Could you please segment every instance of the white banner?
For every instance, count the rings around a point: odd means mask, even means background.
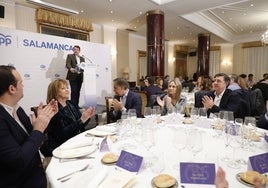
[[[100,104],[105,105],[105,101],[104,97],[112,94],[111,85],[111,57],[110,46],[102,44],[93,43],[84,41],[54,36],[28,32],[17,30],[0,27],[0,41],[1,63],[3,65],[14,65],[24,79],[24,97],[20,102],[20,104],[29,114],[31,106],[37,106],[40,101],[46,102],[47,87],[52,80],[59,78],[66,79],[67,70],[65,67],[65,63],[67,54],[72,53],[72,49],[74,45],[79,45],[81,49],[80,55],[84,55],[86,63],[91,63],[96,66],[93,74],[92,69],[89,75],[85,74],[85,78],[91,78],[89,79],[85,79],[82,86],[80,98],[80,106],[86,106],[90,104]]]

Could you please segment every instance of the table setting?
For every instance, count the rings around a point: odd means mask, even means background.
[[[116,187],[126,187],[141,188],[160,187],[156,180],[158,176],[166,181],[170,180],[170,187],[215,187],[214,182],[206,180],[201,182],[192,177],[195,171],[188,171],[188,175],[185,176],[186,169],[199,169],[200,174],[205,177],[207,173],[214,178],[216,169],[220,166],[225,170],[230,187],[246,187],[250,186],[241,181],[240,174],[249,171],[251,167],[249,158],[256,156],[256,160],[267,156],[268,148],[268,144],[266,140],[268,134],[266,130],[255,129],[260,136],[260,141],[248,141],[245,138],[246,147],[242,148],[238,148],[236,142],[230,142],[230,135],[226,136],[226,131],[216,132],[212,125],[217,121],[218,115],[209,119],[197,116],[191,119],[191,124],[184,123],[186,118],[183,115],[174,113],[166,116],[149,115],[145,118],[134,118],[107,125],[98,126],[93,130],[88,130],[67,141],[53,152],[53,157],[46,171],[49,180],[52,188],[69,187],[77,186],[82,187],[94,187],[106,188],[117,182]],[[120,163],[129,164],[136,163],[140,160],[142,161],[137,171],[131,172],[128,168],[120,166]],[[239,168],[231,168],[228,162],[239,159],[247,162],[244,164],[239,164]],[[56,179],[72,173],[71,178],[63,182]],[[122,156],[127,154],[129,155],[127,160],[122,162]],[[60,162],[62,157],[71,161],[65,162]],[[229,156],[229,161],[222,160],[225,156]],[[59,150],[68,150],[63,152],[59,155]],[[136,156],[141,159],[133,161]],[[234,156],[234,148],[238,150]],[[87,147],[87,153],[82,151]],[[77,156],[72,152],[77,150]],[[119,176],[125,177],[122,180]],[[185,181],[189,176],[190,180]],[[157,121],[160,117],[162,121]],[[69,154],[69,150],[73,150]],[[263,156],[257,155],[267,154]],[[128,161],[132,157],[132,161]],[[79,155],[82,155],[80,160]]]

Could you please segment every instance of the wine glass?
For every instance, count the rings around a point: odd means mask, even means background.
[[[193,159],[195,159],[196,155],[200,152],[202,151],[203,147],[202,137],[202,133],[200,131],[193,129],[193,131],[191,131],[191,132],[188,136],[188,142],[187,140],[188,145],[188,149],[192,152],[193,156]]]
[[[151,117],[152,113],[152,111],[151,107],[145,107],[144,114],[145,118]]]
[[[256,121],[255,117],[246,116],[244,120],[244,127],[246,135],[245,136],[247,139],[249,148],[251,147],[249,146],[253,146],[252,141],[254,135],[256,130]]]
[[[231,125],[230,125],[228,129],[229,137],[229,144],[233,149],[233,154],[232,159],[233,160],[229,161],[228,166],[235,169],[239,169],[241,167],[239,163],[235,160],[235,152],[239,147],[240,149],[241,143],[241,125],[237,124],[238,125],[233,124]]]
[[[207,118],[207,110],[204,108],[199,108],[199,114],[200,118]]]
[[[245,130],[243,124],[243,119],[241,118],[235,118],[235,125],[240,127],[241,131],[240,130],[241,134],[241,142],[240,147],[241,145],[240,149],[241,149],[240,155],[241,157],[241,155],[243,152],[246,146],[246,142],[245,141],[246,139],[245,134]],[[247,161],[243,159],[240,157],[240,158],[236,160],[239,164],[246,165],[247,163]]]
[[[195,107],[193,107],[191,111],[191,113],[190,117],[194,120],[198,118],[199,109]]]

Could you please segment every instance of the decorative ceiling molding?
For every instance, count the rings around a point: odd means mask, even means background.
[[[200,27],[201,27],[218,36],[222,38],[227,41],[232,42],[233,40],[233,34],[224,27],[216,22],[212,19],[203,13],[197,12],[198,13],[193,13],[180,16],[187,20],[195,24]]]

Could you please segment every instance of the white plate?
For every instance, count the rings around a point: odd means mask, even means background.
[[[59,147],[54,150],[53,151],[53,156],[59,158],[72,158],[85,156],[90,154],[96,151],[97,147],[96,145],[91,145],[89,146],[85,146],[77,148],[69,149],[60,149],[60,147]]]

